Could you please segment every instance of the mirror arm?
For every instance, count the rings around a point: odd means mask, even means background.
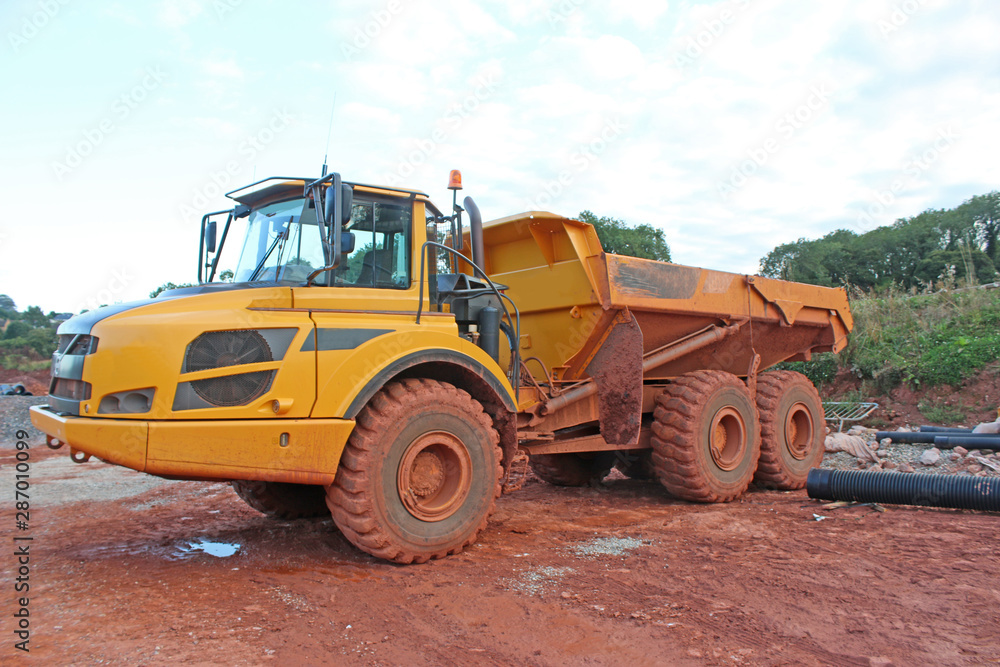
[[[226,210],[222,210],[205,214],[202,218],[201,223],[201,227],[197,275],[199,284],[201,284],[203,276],[204,270],[208,265],[206,261],[205,246],[205,233],[207,222],[210,217],[232,211]]]
[[[309,275],[306,281],[306,286],[311,286],[317,276],[325,272],[336,269],[339,265],[341,257],[341,207],[340,203],[342,198],[340,174],[336,172],[315,181],[307,187],[312,190],[315,209],[319,224],[325,259],[329,264],[314,271]],[[326,221],[327,208],[322,201],[320,186],[323,181],[331,181],[326,193],[327,197],[334,196],[334,204],[331,208],[333,213],[333,220]],[[332,258],[326,255],[331,252],[329,235],[333,236]],[[330,226],[330,234],[326,231],[328,221]]]
[[[233,221],[235,209],[230,212],[220,240],[217,246],[217,250],[211,264],[211,269],[207,282],[212,282],[215,276],[219,260],[221,256],[221,251],[224,246],[232,221]]]

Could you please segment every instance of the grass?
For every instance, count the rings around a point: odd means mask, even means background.
[[[851,291],[850,300],[855,323],[847,349],[839,355],[817,355],[812,361],[787,364],[783,366],[805,373],[818,385],[829,384],[838,373],[849,372],[862,381],[866,390],[884,394],[904,383],[916,389],[946,384],[954,386],[1000,358],[1000,290],[972,289],[954,289],[931,293],[907,292],[894,288],[877,294]]]
[[[7,370],[14,370],[24,372],[31,372],[49,368],[51,365],[51,359],[39,360],[33,360],[24,355],[14,354],[9,354],[0,358],[0,368]]]
[[[967,416],[967,412],[964,405],[960,406],[949,406],[939,403],[925,400],[918,403],[918,409],[929,422],[933,424],[941,424],[960,423],[965,421]]]

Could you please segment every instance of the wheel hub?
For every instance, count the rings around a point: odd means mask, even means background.
[[[709,432],[710,441],[709,446],[714,463],[722,470],[731,471],[738,467],[747,449],[747,430],[744,420],[739,411],[732,407],[727,406],[718,411],[714,417]]]
[[[793,405],[788,412],[785,423],[785,445],[791,455],[798,460],[803,460],[808,456],[814,434],[814,426],[811,412],[804,403],[799,402]]]
[[[444,465],[440,457],[436,453],[425,450],[415,456],[410,476],[410,487],[414,494],[420,498],[431,496],[440,489],[445,479]]]
[[[449,432],[435,431],[421,435],[409,445],[401,460],[397,475],[397,489],[404,506],[416,518],[430,522],[443,520],[454,514],[462,505],[470,492],[472,481],[471,460],[468,450],[459,438]]]

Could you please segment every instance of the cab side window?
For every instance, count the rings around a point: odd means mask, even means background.
[[[344,229],[355,236],[354,251],[348,255],[340,280],[341,284],[372,288],[405,289],[410,286],[410,238],[412,207],[409,201],[399,202],[384,200],[363,200],[355,199],[350,223]]]

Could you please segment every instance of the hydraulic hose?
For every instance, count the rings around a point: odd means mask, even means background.
[[[807,482],[807,491],[810,498],[821,500],[867,502],[992,511],[1000,511],[1000,478],[885,472],[851,471],[841,471],[814,468],[809,471]]]

